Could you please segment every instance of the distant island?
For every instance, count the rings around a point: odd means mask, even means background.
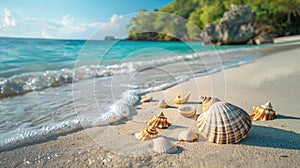
[[[251,0],[238,1],[234,0],[223,1],[217,0],[203,0],[199,1],[191,0],[175,0],[164,7],[155,11],[168,13],[177,15],[188,20],[184,23],[177,23],[166,15],[158,16],[145,10],[140,10],[135,18],[133,18],[128,26],[128,40],[141,40],[168,41],[185,40],[183,41],[199,40],[204,41],[203,36],[209,36],[211,41],[216,44],[258,44],[266,42],[271,42],[273,38],[300,34],[300,3],[296,0],[267,0],[263,1]],[[195,29],[195,25],[204,31],[200,33],[199,30]],[[144,29],[152,31],[146,32],[142,32]],[[172,36],[174,33],[176,37]]]
[[[113,36],[107,36],[103,39],[106,41],[112,41],[119,40],[117,39]]]

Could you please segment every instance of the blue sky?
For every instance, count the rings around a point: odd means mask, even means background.
[[[0,36],[11,37],[21,37],[44,38],[75,39],[87,39],[97,30],[98,38],[102,38],[106,35],[114,35],[121,39],[124,34],[125,28],[130,19],[134,15],[131,15],[141,9],[153,10],[163,7],[173,0],[0,0]]]

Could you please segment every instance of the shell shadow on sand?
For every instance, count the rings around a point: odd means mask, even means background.
[[[270,147],[274,148],[291,149],[300,150],[300,134],[295,133],[295,132],[283,130],[281,129],[262,126],[253,125],[250,132],[246,138],[242,141],[239,143],[241,144],[253,146]]]
[[[300,117],[296,117],[283,115],[277,114],[276,117],[276,119],[293,119],[300,120]]]

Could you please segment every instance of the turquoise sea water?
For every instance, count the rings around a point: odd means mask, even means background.
[[[200,42],[165,42],[121,41],[100,41],[66,40],[25,39],[5,38],[0,38],[0,150],[32,142],[75,129],[82,126],[89,127],[100,121],[105,121],[120,116],[129,114],[139,95],[152,91],[164,89],[193,77],[216,72],[222,69],[251,62],[261,56],[257,46],[224,46],[220,47],[202,46]]]

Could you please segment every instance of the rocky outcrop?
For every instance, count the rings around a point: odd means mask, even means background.
[[[273,42],[273,38],[268,35],[260,35],[256,37],[255,36],[254,42],[255,40],[255,44],[271,43]]]
[[[232,3],[231,7],[231,11],[228,11],[223,14],[223,16],[220,21],[219,24],[207,24],[204,29],[204,36],[207,36],[210,41],[216,44],[246,44],[249,40],[255,36],[255,30],[253,25],[256,19],[256,13],[247,5],[243,6],[233,5]]]

